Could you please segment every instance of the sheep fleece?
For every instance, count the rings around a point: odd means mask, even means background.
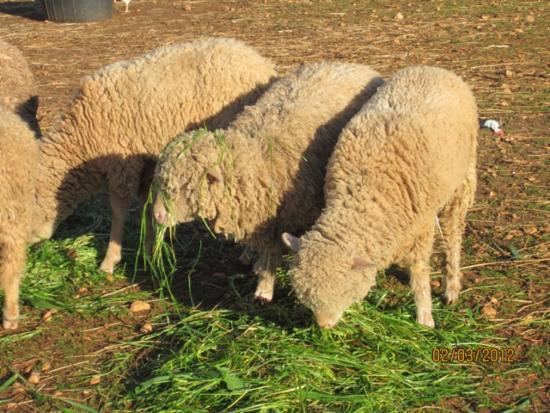
[[[12,45],[0,40],[0,105],[7,109],[16,113],[22,117],[34,131],[38,131],[38,126],[36,122],[36,114],[38,103],[37,92],[33,75],[25,58],[19,49]]]
[[[44,137],[42,148],[42,159],[37,188],[37,202],[41,207],[34,221],[35,239],[51,236],[57,224],[71,213],[77,203],[102,190],[107,190],[121,215],[125,214],[131,200],[147,192],[157,156],[169,140],[183,130],[207,124],[211,127],[225,127],[245,105],[254,102],[276,74],[273,64],[251,48],[236,40],[220,38],[207,38],[191,42],[162,47],[136,59],[112,64],[85,78],[69,109],[50,134]]]
[[[17,325],[19,280],[24,270],[26,243],[29,237],[30,223],[32,211],[30,206],[34,204],[33,194],[34,178],[33,170],[38,162],[38,147],[33,133],[20,117],[0,105],[0,287],[5,290],[4,317],[4,325],[14,329]]]
[[[254,106],[247,107],[225,131],[218,132],[223,137],[219,138],[213,133],[197,137],[183,135],[163,156],[157,167],[156,178],[160,193],[168,199],[167,206],[174,205],[175,221],[186,222],[200,216],[212,221],[214,231],[243,242],[260,253],[260,258],[254,270],[260,275],[260,285],[264,272],[267,278],[264,288],[259,285],[256,295],[260,299],[271,300],[274,272],[281,259],[279,235],[285,230],[303,232],[313,224],[323,205],[322,189],[326,163],[342,127],[370,97],[383,81],[377,72],[368,66],[345,63],[321,62],[302,66],[273,84]],[[213,165],[221,171],[221,182],[205,179]],[[184,158],[180,155],[184,146],[191,147]]]
[[[344,128],[328,164],[325,186],[326,207],[312,229],[302,237],[294,268],[290,271],[293,287],[299,300],[314,311],[319,325],[332,326],[349,305],[364,298],[374,283],[376,270],[397,263],[421,272],[424,278],[419,293],[428,313],[416,315],[422,324],[433,327],[429,286],[429,266],[436,216],[454,197],[464,211],[472,201],[475,184],[476,143],[478,126],[475,100],[468,86],[457,76],[446,70],[423,66],[405,68],[394,75]],[[415,280],[411,278],[411,287],[415,290]]]

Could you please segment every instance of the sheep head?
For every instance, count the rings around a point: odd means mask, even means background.
[[[168,226],[191,221],[197,218],[208,220],[214,220],[217,215],[216,201],[224,195],[223,148],[218,134],[201,129],[195,131],[181,134],[172,141],[162,152],[157,165],[153,182],[153,214],[156,221],[161,224]]]
[[[295,254],[295,264],[290,273],[294,291],[300,301],[313,311],[316,322],[322,328],[330,328],[336,325],[347,308],[355,302],[362,300],[368,293],[375,283],[376,271],[376,266],[367,259],[362,257],[353,245],[325,237],[321,231],[313,230],[300,238],[287,233],[282,234],[282,240]]]

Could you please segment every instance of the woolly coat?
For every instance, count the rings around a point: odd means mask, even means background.
[[[38,136],[39,130],[36,115],[38,104],[37,90],[33,75],[25,58],[19,49],[11,45],[4,41],[0,40],[0,105],[9,110],[19,115],[32,129]]]
[[[163,153],[157,166],[154,187],[158,194],[155,204],[155,216],[166,212],[170,214],[169,224],[190,221],[200,216],[209,221],[215,232],[242,242],[260,253],[260,260],[255,264],[257,273],[272,277],[281,259],[280,234],[284,231],[304,232],[315,221],[323,205],[322,187],[326,164],[341,129],[383,82],[378,73],[369,67],[355,64],[321,62],[302,66],[273,84],[254,106],[248,107],[226,130],[213,133],[201,131],[181,136],[169,145]],[[255,293],[258,298],[270,300],[272,296],[272,283],[275,279],[271,279]]]
[[[220,38],[207,38],[191,42],[162,47],[136,59],[112,64],[83,79],[81,86],[69,109],[50,133],[45,136],[41,148],[42,159],[38,176],[37,204],[41,206],[34,218],[35,241],[52,235],[58,223],[69,215],[78,203],[99,191],[108,191],[113,208],[123,216],[132,200],[140,193],[147,194],[155,162],[160,151],[178,132],[204,125],[215,128],[226,126],[245,105],[253,103],[276,75],[274,65],[251,48],[236,40]],[[106,267],[113,267],[114,259]]]
[[[335,324],[348,306],[364,298],[375,282],[376,272],[395,262],[411,269],[411,283],[417,303],[417,319],[423,324],[433,327],[429,286],[429,266],[436,216],[448,203],[453,203],[449,219],[453,221],[455,237],[462,234],[465,211],[472,201],[475,188],[476,141],[478,127],[476,103],[470,89],[459,77],[448,71],[431,67],[420,66],[402,69],[391,78],[348,124],[342,132],[328,165],[325,187],[326,207],[312,229],[301,238],[294,268],[290,272],[294,290],[299,300],[313,311],[320,325],[329,327]]]
[[[24,270],[26,247],[29,235],[33,201],[34,175],[34,169],[38,161],[38,145],[33,133],[25,122],[10,110],[0,106],[0,287],[5,290],[5,300],[3,314],[5,328],[16,328],[19,313],[18,308],[18,302],[19,282]]]

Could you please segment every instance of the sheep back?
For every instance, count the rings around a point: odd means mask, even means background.
[[[16,113],[24,119],[32,128],[36,132],[38,132],[38,126],[36,120],[36,114],[38,106],[37,88],[35,84],[34,77],[24,56],[18,48],[4,41],[0,40],[0,103],[3,107]]]

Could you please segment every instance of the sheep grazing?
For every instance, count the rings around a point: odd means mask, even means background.
[[[121,241],[126,213],[132,201],[138,198],[143,202],[147,194],[156,159],[161,149],[180,131],[204,125],[217,128],[226,126],[246,105],[254,103],[276,74],[274,65],[251,48],[236,40],[220,38],[207,38],[196,41],[159,48],[137,59],[112,64],[85,78],[70,108],[57,125],[43,140],[41,147],[41,162],[37,180],[36,202],[40,207],[33,219],[33,241],[50,237],[59,223],[72,213],[77,203],[102,190],[109,192],[112,209],[112,224],[108,249],[100,268],[110,274],[121,258]]]
[[[39,135],[39,129],[36,116],[38,105],[38,98],[33,75],[26,60],[20,50],[14,46],[0,40],[0,106],[17,114],[30,126],[37,136]]]
[[[273,296],[276,269],[283,261],[280,234],[284,231],[302,232],[308,229],[319,215],[323,204],[322,190],[326,164],[341,129],[371,96],[383,81],[377,72],[365,65],[323,62],[303,66],[273,84],[254,106],[249,107],[224,131],[209,132],[202,130],[181,135],[168,145],[159,158],[152,188],[156,194],[153,209],[154,218],[161,224],[172,225],[178,222],[187,222],[199,217],[211,222],[215,232],[243,243],[250,249],[260,253],[254,268],[260,279],[254,296],[263,301],[270,301]]]
[[[5,300],[3,310],[3,328],[8,329],[16,329],[19,321],[19,307],[18,303],[20,279],[24,271],[26,248],[26,243],[29,239],[32,211],[30,207],[33,203],[34,176],[33,171],[38,161],[38,146],[32,131],[22,118],[0,105],[0,287],[5,291]]]
[[[331,327],[336,324],[347,307],[365,297],[375,282],[376,271],[395,263],[410,269],[410,282],[417,308],[417,323],[433,328],[429,271],[436,217],[440,218],[446,258],[444,285],[447,303],[456,301],[461,287],[459,266],[461,241],[467,209],[473,201],[476,184],[475,170],[478,122],[475,99],[467,85],[450,71],[431,67],[419,66],[403,69],[394,75],[344,128],[328,164],[325,186],[326,207],[312,229],[300,239],[285,233],[282,240],[297,253],[294,266],[290,273],[294,290],[300,301],[312,310],[320,327]]]

